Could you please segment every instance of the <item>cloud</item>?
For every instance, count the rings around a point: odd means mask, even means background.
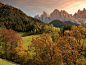
[[[66,7],[64,7],[64,10],[68,10],[66,11],[73,14],[78,11],[78,9],[83,10],[83,8],[86,8],[86,3],[85,5],[86,0],[82,1],[83,0],[78,0],[80,1],[75,2],[70,5]]]
[[[86,7],[85,3],[86,1],[86,0],[0,0],[2,3],[10,4],[11,5],[20,9],[26,13],[27,14],[31,16],[33,16],[37,14],[40,14],[44,11],[46,11],[48,14],[52,12],[54,9],[65,10],[70,13],[74,13],[76,11],[80,8],[80,9],[84,7]],[[84,4],[84,5],[83,6],[83,4]]]

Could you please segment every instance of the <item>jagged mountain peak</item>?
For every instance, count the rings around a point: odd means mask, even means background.
[[[85,7],[83,10],[84,11],[86,11]]]
[[[43,14],[47,14],[44,10],[43,13]]]
[[[79,8],[78,13],[81,12]]]
[[[43,15],[49,17],[51,15],[47,14],[44,10],[43,12],[44,13],[40,15],[43,16]]]
[[[82,12],[80,9],[74,14],[75,15],[70,14],[64,10],[58,11],[60,10],[56,9],[51,13],[49,14],[51,15],[47,14],[44,10],[43,13],[42,15],[38,17],[37,15],[36,18],[46,23],[49,23],[54,20],[60,20],[64,22],[65,21],[71,21],[79,24],[86,23],[86,9],[84,8]]]
[[[75,18],[82,19],[83,21],[82,22],[85,20],[86,21],[86,9],[84,8],[83,10],[81,10],[80,9],[77,11],[78,12],[73,15]],[[86,23],[86,22],[85,23]]]
[[[84,7],[83,10],[80,10],[80,9],[76,12],[74,13],[77,14],[81,14],[79,13],[83,14],[83,12],[86,12],[86,9]]]
[[[61,10],[62,13],[67,13],[68,14],[65,10]]]
[[[58,12],[60,11],[57,9],[56,8],[53,12],[53,13]]]

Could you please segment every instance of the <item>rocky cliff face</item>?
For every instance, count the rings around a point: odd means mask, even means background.
[[[74,14],[74,17],[77,18],[86,18],[86,11],[84,7],[83,11],[78,10],[78,12]]]
[[[40,15],[38,15],[34,17],[46,23],[49,23],[53,21],[54,20],[59,20],[64,22],[65,21],[69,21],[80,24],[85,23],[86,23],[86,11],[84,7],[83,11],[78,10],[78,12],[73,15],[72,14],[68,14],[65,10],[58,11],[60,10],[56,9],[51,13],[50,14],[50,15],[48,14],[44,11],[43,10],[43,14],[39,16]]]
[[[37,15],[33,18],[36,18],[46,23],[49,23],[50,21],[49,17],[50,19],[50,15],[48,14],[44,11],[43,10],[43,14],[39,15],[41,16]]]
[[[50,17],[51,21],[56,20],[66,21],[72,17],[72,15],[67,13],[67,12],[63,10],[62,12],[62,10],[60,11],[56,9],[50,14]]]
[[[78,20],[76,21],[79,21],[81,23],[86,23],[86,9],[84,7],[83,11],[77,10],[79,11],[72,16],[76,19]]]

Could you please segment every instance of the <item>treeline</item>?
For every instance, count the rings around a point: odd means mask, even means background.
[[[47,33],[43,33],[39,38],[33,39],[32,40],[32,44],[28,45],[28,49],[26,51],[22,40],[18,35],[16,32],[10,29],[9,30],[5,29],[1,29],[0,34],[0,47],[1,51],[0,49],[1,52],[0,57],[11,60],[12,61],[18,63],[22,65],[86,65],[86,28],[82,27],[83,26],[78,26],[78,28],[75,24],[74,26],[71,26],[69,30],[67,29],[64,30],[64,32],[63,31],[62,29],[61,32],[62,32],[64,33],[59,33],[62,34],[55,39],[57,40],[53,41],[53,40],[49,34]],[[36,53],[31,56],[30,55],[28,52],[31,52],[29,51]]]
[[[60,32],[60,28],[58,28],[54,27],[51,23],[51,25],[44,25],[38,28],[35,28],[35,27],[30,31],[28,33],[29,35],[33,34],[42,33],[55,33],[56,31],[56,33]]]

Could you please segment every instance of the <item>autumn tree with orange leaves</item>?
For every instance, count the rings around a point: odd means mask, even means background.
[[[8,30],[4,28],[2,30],[1,28],[0,35],[0,40],[1,44],[0,44],[2,47],[2,51],[3,49],[2,53],[1,51],[2,55],[1,57],[11,60],[15,61],[13,62],[18,62],[22,63],[26,60],[23,59],[27,56],[24,56],[28,54],[25,52],[25,48],[21,37],[13,30],[11,29]],[[1,54],[0,54],[0,55],[1,55]]]
[[[83,64],[86,64],[85,61],[85,59],[84,54],[82,56],[82,53],[84,53],[84,52],[85,51],[86,51],[85,47],[82,48],[82,46],[82,45],[77,42],[77,39],[75,39],[72,37],[62,36],[58,37],[57,41],[55,42],[53,42],[51,37],[47,34],[44,33],[43,35],[36,39],[32,39],[32,45],[30,45],[31,49],[32,47],[36,47],[35,48],[34,52],[37,54],[33,56],[34,60],[33,58],[33,64],[42,65],[73,65],[82,64],[80,62],[82,61]],[[83,52],[80,52],[82,51],[80,50],[83,49]]]
[[[34,47],[35,47],[35,48],[34,52],[37,54],[34,56],[35,63],[34,61],[34,64],[41,64],[42,65],[55,63],[58,57],[62,55],[59,54],[62,52],[56,47],[55,43],[53,43],[52,39],[49,35],[44,33],[45,34],[41,35],[38,39],[37,37],[35,41],[35,39],[32,39],[32,45],[29,46]],[[59,52],[57,54],[57,58],[55,52]],[[57,51],[53,49],[58,49]]]

